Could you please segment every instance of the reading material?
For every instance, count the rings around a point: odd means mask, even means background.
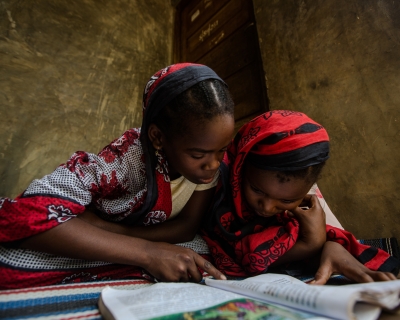
[[[105,319],[114,319],[118,320],[131,319],[228,319],[316,319],[341,319],[374,320],[378,318],[382,308],[391,309],[399,306],[400,280],[336,286],[312,286],[290,276],[270,273],[241,280],[221,280],[205,279],[206,285],[189,283],[158,283],[149,287],[135,290],[116,290],[108,287],[103,290],[99,302],[99,308]]]

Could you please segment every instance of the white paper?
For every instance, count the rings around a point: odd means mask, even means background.
[[[332,286],[327,285],[321,286],[314,286],[308,285],[295,278],[285,275],[266,274],[239,281],[222,281],[210,279],[206,279],[206,284],[212,286],[222,289],[243,294],[264,301],[279,304],[305,311],[344,320],[351,319],[373,320],[377,319],[380,313],[381,306],[393,308],[399,304],[400,280],[352,285]],[[358,301],[363,301],[374,302],[375,305],[368,304],[363,304],[359,305]]]
[[[294,315],[299,318],[308,317],[308,319],[327,319],[325,317],[344,320],[376,320],[379,316],[382,306],[390,309],[399,306],[400,280],[350,285],[332,286],[327,285],[321,286],[309,285],[291,276],[270,273],[237,281],[205,279],[207,286],[191,283],[159,283],[145,288],[129,290],[118,290],[107,287],[103,290],[101,295],[103,303],[116,319],[120,320],[131,319],[149,319],[173,314],[198,311],[217,306],[232,300],[251,298],[271,304],[285,306],[274,310],[282,310],[286,307],[321,316]],[[294,311],[283,311],[292,315]]]
[[[118,290],[107,287],[102,292],[102,299],[104,304],[116,319],[147,319],[165,315],[207,308],[233,299],[243,298],[244,297],[234,293],[223,291],[218,291],[212,288],[203,285],[188,283],[158,283],[153,286],[134,290]]]
[[[103,303],[116,320],[136,320],[149,319],[174,314],[202,310],[222,304],[229,301],[240,299],[248,299],[249,297],[218,289],[204,285],[189,283],[158,283],[149,287],[139,289],[127,290],[119,290],[108,287],[102,290],[101,296]],[[328,318],[297,313],[285,307],[269,306],[269,310],[275,309],[280,320],[283,314],[289,315],[290,319],[326,320]],[[278,316],[274,315],[275,319]]]

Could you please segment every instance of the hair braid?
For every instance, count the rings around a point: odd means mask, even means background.
[[[184,134],[190,126],[190,121],[198,121],[211,120],[214,116],[226,114],[233,117],[234,111],[234,104],[230,94],[226,86],[222,81],[215,80],[205,80],[198,83],[179,95],[169,103],[166,107],[162,109],[159,115],[154,119],[154,123],[167,135],[171,136]]]

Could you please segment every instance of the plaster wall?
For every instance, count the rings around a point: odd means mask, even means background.
[[[60,164],[65,162],[74,151],[83,150],[95,153],[130,127],[141,126],[141,98],[144,85],[153,73],[172,62],[173,8],[168,0],[116,0],[112,1],[94,0],[54,0],[50,1],[4,0],[0,5],[0,196],[14,197],[24,190],[32,180],[51,172]]]
[[[332,210],[346,229],[354,233],[358,238],[393,237],[400,239],[400,213],[399,204],[400,176],[399,172],[400,154],[400,2],[388,0],[304,0],[300,1],[254,0],[256,20],[271,109],[286,109],[303,111],[326,127],[331,139],[331,157],[328,161],[319,184],[320,188]]]

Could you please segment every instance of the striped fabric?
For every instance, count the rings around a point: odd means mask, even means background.
[[[37,320],[58,319],[77,319],[81,320],[96,319],[102,319],[97,306],[97,303],[102,289],[107,286],[111,286],[117,289],[137,289],[143,287],[152,285],[152,282],[142,279],[133,279],[135,280],[113,281],[106,281],[48,286],[25,289],[9,290],[0,291],[0,319],[33,319]]]

